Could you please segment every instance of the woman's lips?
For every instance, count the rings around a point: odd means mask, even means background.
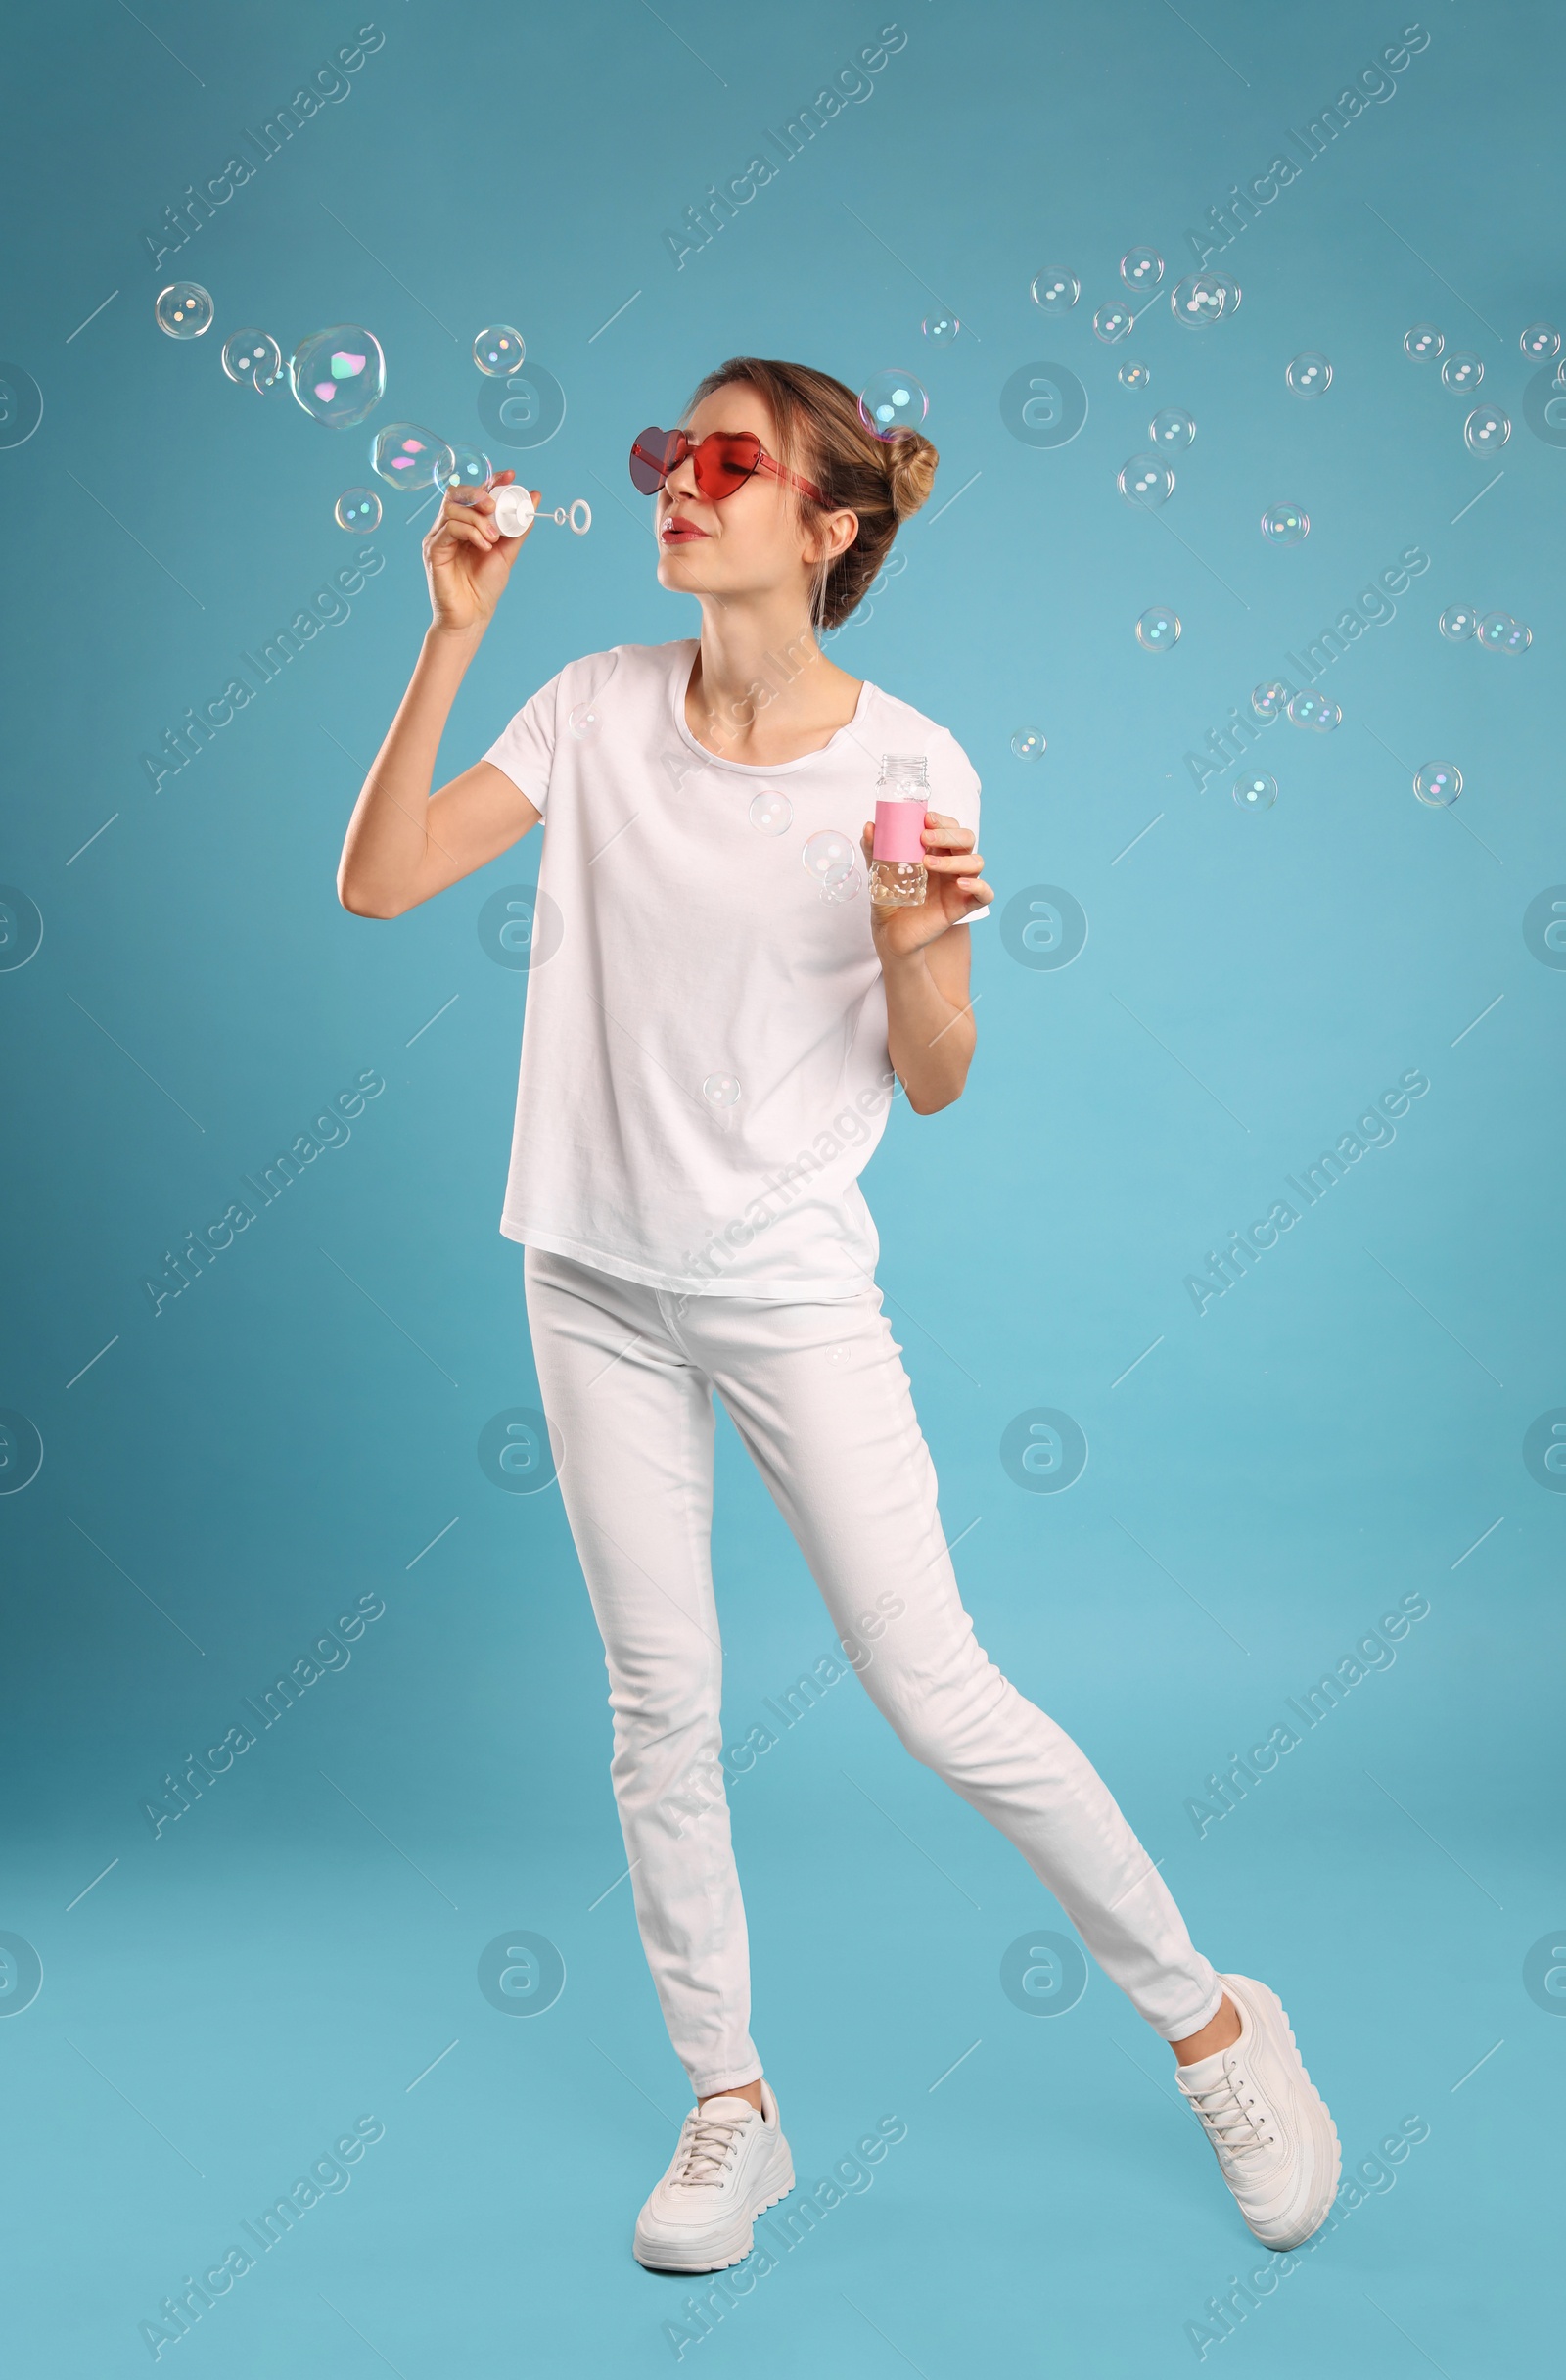
[[[664,525],[661,534],[663,543],[670,544],[694,541],[703,538],[708,535],[692,522],[674,514]]]

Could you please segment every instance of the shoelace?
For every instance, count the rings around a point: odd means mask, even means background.
[[[1217,2149],[1225,2156],[1240,2156],[1265,2146],[1265,2137],[1250,2110],[1255,2100],[1241,2099],[1232,2076],[1227,2074],[1207,2090],[1187,2093]]]
[[[672,2178],[675,2185],[690,2187],[718,2186],[721,2182],[732,2151],[735,2138],[744,2126],[746,2119],[711,2119],[697,2112],[681,2149],[678,2167]]]

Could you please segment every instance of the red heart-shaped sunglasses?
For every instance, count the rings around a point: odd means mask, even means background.
[[[818,504],[826,504],[822,492],[811,481],[786,468],[769,455],[754,434],[712,433],[693,445],[682,430],[666,431],[652,426],[639,434],[630,448],[629,471],[633,483],[641,493],[655,493],[664,487],[670,473],[687,457],[691,458],[697,487],[702,495],[716,502],[731,495],[758,472],[789,484]]]

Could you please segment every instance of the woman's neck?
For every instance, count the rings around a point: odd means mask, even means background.
[[[862,683],[822,654],[808,617],[803,614],[764,615],[732,601],[720,606],[704,602],[700,647],[685,695],[685,721],[698,741],[728,759],[759,766],[788,761],[819,749],[854,716]]]

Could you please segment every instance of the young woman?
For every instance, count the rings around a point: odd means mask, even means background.
[[[948,731],[825,656],[814,633],[851,614],[934,480],[936,450],[917,433],[871,436],[845,385],[807,367],[740,358],[707,377],[677,432],[644,431],[632,446],[631,477],[654,502],[660,583],[699,601],[700,639],[617,648],[573,663],[525,704],[488,753],[431,796],[432,769],[452,703],[525,541],[497,530],[492,492],[446,503],[423,546],[434,616],[407,692],[360,794],[341,859],[340,899],[356,915],[393,919],[545,825],[504,1233],[523,1243],[528,1315],[566,1509],[605,1647],[615,1731],[612,1772],[643,1942],[668,2030],[697,2102],[634,2229],[635,2257],[659,2270],[716,2271],[747,2256],[754,2217],[794,2186],[776,2103],[751,2040],[747,1933],[719,1764],[721,1657],[709,1550],[715,1388],[809,1565],[851,1663],[903,1742],[1014,1843],[1177,2062],[1177,2077],[1254,2236],[1272,2248],[1297,2246],[1321,2223],[1338,2184],[1337,2135],[1270,1989],[1214,1969],[1193,1945],[1170,1891],[1083,1753],[985,1657],[962,1605],[938,1512],[935,1474],[873,1275],[879,1242],[857,1183],[898,1086],[920,1116],[958,1098],[974,1052],[968,928],[993,899],[976,844],[979,780]],[[925,898],[910,907],[872,904],[865,881],[873,792],[887,753],[926,762]]]

